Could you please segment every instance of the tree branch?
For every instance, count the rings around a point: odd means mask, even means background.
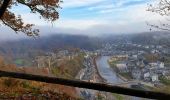
[[[0,19],[1,19],[7,8],[10,1],[11,0],[4,0],[2,5],[0,9]]]
[[[14,28],[3,20],[0,20],[4,23],[3,24],[9,27],[16,32],[18,31],[18,30]]]

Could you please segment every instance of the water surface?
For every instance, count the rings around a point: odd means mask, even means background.
[[[117,76],[115,71],[111,68],[110,69],[110,65],[108,63],[109,56],[100,56],[102,57],[98,57],[96,60],[97,65],[98,69],[99,72],[102,77],[107,80],[108,83],[114,84],[118,84],[124,81]]]

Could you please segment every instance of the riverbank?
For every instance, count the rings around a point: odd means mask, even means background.
[[[96,73],[99,79],[102,83],[106,83],[107,80],[105,79],[101,76],[97,67],[96,61],[99,56],[95,56],[94,58],[93,56],[93,63],[96,70]]]
[[[80,70],[76,77],[76,79],[84,81],[92,82],[97,83],[106,83],[104,78],[102,78],[97,69],[96,58],[97,57],[90,57],[87,61],[86,59],[86,63],[84,63],[84,66],[86,66],[84,69]],[[87,89],[80,88],[76,88],[77,93],[79,96],[80,97],[81,97],[86,100],[93,100],[99,97],[103,97],[104,99],[104,97],[108,96],[107,93],[99,91]],[[105,100],[113,100],[111,99],[107,99],[105,98]]]
[[[98,78],[96,79],[100,81],[97,82],[102,83],[106,84],[107,82],[107,80],[103,77],[102,76],[99,71],[97,64],[97,59],[101,56],[97,56],[93,57],[93,62],[95,69],[95,74]],[[99,100],[99,98],[104,98],[101,100],[115,100],[115,95],[114,97],[113,93],[110,93],[98,91],[98,95],[97,95]]]
[[[111,69],[116,73],[116,75],[124,81],[127,82],[127,81],[131,81],[131,76],[127,73],[119,73],[117,68],[116,67],[116,62],[114,61],[115,62],[110,62],[108,58],[107,64],[108,63],[109,64]]]
[[[106,81],[104,82],[110,84],[111,84],[115,85],[113,84],[118,84],[122,82],[123,81],[122,78],[121,78],[117,75],[116,74],[114,70],[112,70],[112,67],[111,69],[107,61],[108,58],[105,56],[98,56],[96,57],[95,58],[95,66],[99,76]],[[114,93],[104,93],[107,99],[108,100],[123,100],[128,97],[126,97],[126,96]]]
[[[105,84],[106,83],[111,84],[118,84],[123,82],[123,80],[117,76],[114,70],[113,71],[111,67],[110,69],[110,66],[107,61],[109,58],[108,56],[100,56],[96,57],[96,61],[95,59],[96,63],[96,67],[99,74],[104,80],[106,80]]]
[[[129,80],[118,73],[116,73],[118,76],[120,78],[124,81],[126,82],[129,81]]]

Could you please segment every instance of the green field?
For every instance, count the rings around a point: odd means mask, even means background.
[[[32,66],[31,61],[24,59],[23,59],[17,58],[19,59],[15,59],[14,62],[17,66],[31,66],[31,64]]]

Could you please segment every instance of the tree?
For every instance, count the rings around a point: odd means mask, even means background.
[[[0,3],[1,7],[0,12],[2,15],[1,17],[0,15],[1,22],[0,24],[3,24],[9,27],[15,31],[16,33],[18,32],[22,32],[29,36],[38,36],[39,34],[39,30],[32,27],[35,25],[31,24],[25,24],[22,19],[21,16],[22,15],[16,15],[15,12],[11,12],[12,6],[19,6],[23,5],[29,8],[30,9],[30,13],[38,13],[40,16],[41,17],[45,19],[45,20],[52,21],[52,22],[58,19],[59,18],[59,14],[58,13],[57,8],[60,8],[59,4],[63,1],[57,0],[1,0]]]
[[[151,4],[149,6],[148,11],[155,12],[161,15],[162,16],[170,16],[170,0],[160,0],[158,4],[157,5]],[[168,19],[166,19],[166,23],[164,22],[159,21],[159,25],[155,25],[147,23],[148,25],[154,28],[160,29],[163,30],[170,31],[170,26],[169,22],[170,20]]]

